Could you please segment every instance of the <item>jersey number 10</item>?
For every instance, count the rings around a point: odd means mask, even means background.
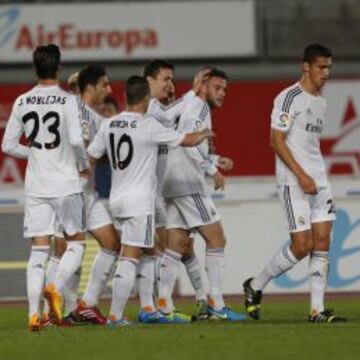
[[[111,134],[110,132],[109,137],[111,153],[111,159],[112,165],[114,170],[118,169],[121,170],[125,169],[130,163],[132,159],[134,151],[133,144],[130,136],[126,134],[123,134],[120,138],[117,144],[115,146],[115,136],[112,132]],[[125,158],[121,160],[121,153],[120,155],[121,147],[124,144],[128,144],[128,152]]]

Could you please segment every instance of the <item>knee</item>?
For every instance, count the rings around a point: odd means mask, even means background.
[[[303,259],[305,257],[309,254],[312,249],[312,245],[309,243],[303,242],[305,243],[298,243],[291,246],[291,250],[296,258],[299,260]]]
[[[212,237],[206,240],[207,247],[214,248],[225,248],[226,244],[226,238],[224,234],[223,233],[221,234],[218,235],[220,236]]]

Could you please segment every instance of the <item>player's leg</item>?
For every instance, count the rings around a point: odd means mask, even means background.
[[[85,215],[83,198],[81,194],[74,194],[68,196],[56,199],[51,204],[57,215],[59,225],[66,235],[67,245],[66,250],[59,263],[58,269],[53,283],[47,285],[45,289],[45,296],[49,302],[50,308],[50,315],[56,323],[60,323],[62,319],[62,304],[64,291],[69,280],[80,266],[83,257],[85,246]]]
[[[84,193],[86,212],[86,226],[89,233],[96,239],[100,246],[100,249],[93,262],[88,282],[81,300],[76,308],[71,309],[72,318],[91,323],[104,325],[106,322],[106,318],[97,307],[101,294],[113,270],[120,248],[120,241],[117,232],[112,224],[112,220],[106,208],[98,197],[96,193]],[[70,281],[74,280],[74,275]]]
[[[141,308],[141,312],[149,312],[151,313],[156,311],[156,307],[154,301],[154,294],[155,272],[155,261],[156,263],[155,249],[150,249],[145,251],[144,255],[139,259],[139,264],[137,272],[137,280],[138,284],[139,296]]]
[[[191,322],[191,316],[184,314],[175,311],[175,308],[172,300],[172,296],[183,254],[184,254],[189,242],[189,232],[181,214],[175,203],[176,199],[167,200],[167,246],[161,258],[160,265],[158,287],[158,307],[160,311],[175,322]]]
[[[165,314],[171,314],[175,309],[172,299],[172,296],[177,278],[182,257],[186,249],[189,238],[189,231],[179,228],[171,228],[167,230],[168,236],[168,244],[161,259],[160,265],[158,289],[159,293],[158,302],[158,309]]]
[[[138,264],[140,258],[143,254],[145,248],[153,248],[154,242],[154,219],[153,215],[145,215],[141,216],[128,218],[116,218],[116,228],[121,231],[121,251],[117,266],[113,280],[113,293],[112,300],[108,322],[108,326],[120,326],[127,325],[128,321],[124,317],[124,309],[130,295],[135,282]]]
[[[199,320],[203,320],[207,319],[208,315],[207,290],[206,286],[207,282],[205,271],[202,267],[198,259],[194,250],[194,234],[190,234],[190,239],[189,244],[184,255],[181,260],[185,267],[188,276],[193,287],[195,291],[196,296],[197,312],[197,317]]]
[[[53,283],[58,267],[61,258],[66,249],[66,242],[62,234],[58,233],[60,234],[56,234],[53,238],[53,246],[52,253],[48,262],[46,272],[46,279],[45,284]],[[42,318],[42,327],[46,327],[51,325],[51,322],[48,316],[49,312],[49,306],[47,301],[45,300],[43,313]],[[65,296],[65,305],[66,303],[66,294]]]
[[[335,207],[333,203],[331,192],[329,188],[320,189],[318,194],[311,197],[311,212],[313,248],[310,254],[309,272],[310,284],[310,298],[311,296],[309,322],[336,322],[345,321],[344,318],[334,315],[333,312],[325,308],[324,304],[325,300],[325,293],[327,285],[329,266],[329,253],[332,225],[332,223],[335,219]]]
[[[298,262],[309,254],[313,246],[311,233],[310,208],[309,197],[303,193],[299,187],[295,186],[283,186],[279,188],[279,197],[283,206],[291,239],[291,242],[279,251],[256,277],[247,279],[243,284],[245,296],[245,306],[249,315],[255,319],[259,319],[260,315],[260,305],[262,297],[262,292],[267,285],[272,279],[277,277],[294,267]]]
[[[32,238],[31,251],[27,266],[27,292],[29,304],[29,329],[33,332],[41,329],[41,306],[43,290],[45,282],[45,269],[50,253],[50,235],[55,232],[55,213],[51,211],[50,207],[46,200],[36,198],[26,197],[25,200],[24,227],[24,238]]]

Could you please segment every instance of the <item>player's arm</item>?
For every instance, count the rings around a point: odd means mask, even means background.
[[[16,108],[18,103],[15,103],[12,110],[9,120],[8,120],[1,147],[3,152],[7,154],[15,157],[21,159],[28,159],[29,147],[25,146],[20,143],[20,139],[24,131],[23,124],[18,116]]]
[[[89,154],[91,164],[94,165],[99,159],[103,158],[106,153],[105,131],[106,127],[106,123],[104,122],[103,122],[100,127],[93,140],[90,144],[87,149],[87,153]]]
[[[75,96],[69,98],[69,103],[67,109],[66,120],[66,125],[69,141],[74,150],[75,154],[78,164],[80,172],[86,171],[90,168],[89,159],[86,150],[83,134],[80,123],[80,119],[81,115],[79,105],[75,97]]]
[[[290,113],[285,113],[278,110],[275,105],[272,114],[271,146],[275,152],[288,168],[293,172],[297,179],[304,193],[309,194],[316,194],[317,190],[316,185],[314,181],[304,170],[299,164],[294,157],[291,151],[287,145],[286,140],[287,134],[291,127],[294,120]]]

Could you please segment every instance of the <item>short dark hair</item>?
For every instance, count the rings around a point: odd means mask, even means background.
[[[108,96],[103,100],[103,104],[108,105],[108,104],[113,105],[117,112],[119,109],[119,105],[117,101],[114,97],[110,96]]]
[[[33,53],[33,63],[37,77],[40,79],[57,79],[57,74],[60,68],[61,54],[58,46],[51,44],[42,46],[38,46]]]
[[[102,76],[106,76],[106,71],[104,67],[96,65],[89,65],[84,68],[79,72],[78,79],[78,84],[80,93],[83,93],[88,85],[96,86],[99,80]]]
[[[167,69],[174,70],[174,65],[164,60],[159,59],[155,59],[146,64],[143,70],[143,76],[145,79],[149,76],[155,79],[159,73],[161,69]]]
[[[217,68],[210,68],[209,70],[208,78],[217,77],[219,77],[225,80],[228,80],[228,78],[227,74],[223,71]]]
[[[149,85],[147,81],[144,77],[135,75],[130,77],[129,77],[126,82],[125,91],[126,100],[128,105],[135,105],[141,102],[145,97],[150,95],[150,89]]]
[[[323,57],[328,58],[333,56],[331,50],[325,46],[320,44],[314,43],[305,47],[303,54],[303,62],[306,62],[310,64],[314,62],[318,57]]]

